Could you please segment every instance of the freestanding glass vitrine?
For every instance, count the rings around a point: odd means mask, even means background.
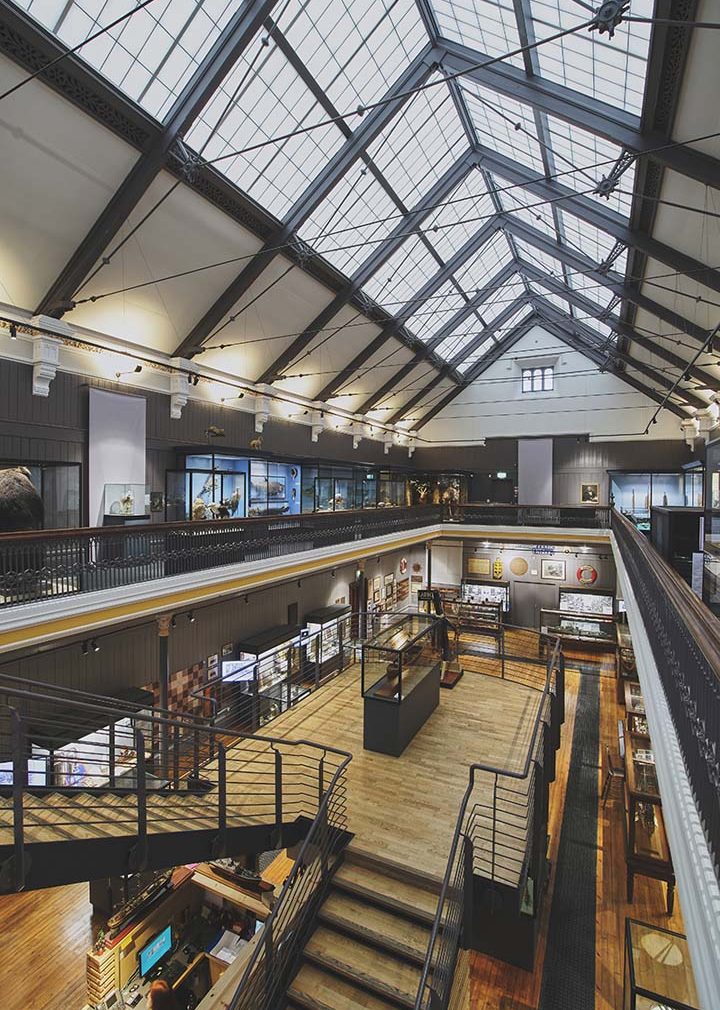
[[[389,624],[362,646],[362,692],[364,700],[364,745],[366,749],[399,756],[439,703],[441,656],[439,625],[435,617],[425,614],[408,614]]]
[[[684,935],[628,918],[626,924],[625,969],[623,1010],[698,1010],[700,1003],[695,984],[687,941]]]

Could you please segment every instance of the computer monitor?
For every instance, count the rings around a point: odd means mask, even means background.
[[[172,927],[169,925],[159,933],[144,947],[140,950],[139,957],[140,974],[144,979],[163,957],[171,951],[172,947]]]

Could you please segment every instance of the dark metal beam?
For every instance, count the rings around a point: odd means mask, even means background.
[[[614,366],[607,363],[606,359],[580,340],[575,333],[556,323],[551,319],[541,315],[538,322],[552,334],[587,357],[602,369],[611,373],[628,385],[657,403],[665,403],[665,395],[647,386],[626,371],[619,370]],[[665,407],[682,419],[686,419],[689,415],[681,407],[669,401]]]
[[[162,130],[154,136],[150,144],[135,164],[37,307],[36,312],[60,317],[71,307],[73,296],[166,163],[170,149],[189,127],[247,46],[253,39],[278,0],[245,0],[181,92],[163,123]]]
[[[538,321],[537,317],[533,315],[504,337],[501,341],[468,372],[463,384],[450,391],[435,404],[422,418],[413,425],[414,430],[419,430],[431,420],[468,387],[477,378],[516,344]]]
[[[523,70],[511,66],[507,63],[496,63],[492,66],[478,68],[477,64],[489,61],[490,56],[443,38],[439,43],[445,51],[442,61],[443,67],[451,73],[460,72],[482,86],[509,97],[588,132],[595,133],[618,146],[638,155],[647,154],[660,164],[705,185],[717,188],[720,175],[720,163],[717,159],[691,148],[679,147],[666,147],[667,141],[661,134],[653,132],[643,133],[636,117],[595,99],[540,77],[529,78]]]
[[[642,294],[619,275],[611,271],[601,272],[597,269],[597,265],[585,255],[564,245],[559,245],[543,233],[527,225],[516,218],[509,216],[505,221],[505,230],[552,256],[594,282],[607,288],[619,296],[628,300],[701,343],[707,339],[707,330],[671,309],[666,307]]]
[[[383,242],[379,244],[353,275],[349,282],[315,318],[301,334],[268,367],[258,381],[269,383],[282,377],[282,372],[332,320],[353,298],[384,263],[395,253],[414,230],[418,229],[421,223],[463,180],[478,162],[478,156],[472,151],[468,151],[448,170],[398,224]]]
[[[526,191],[543,200],[561,200],[557,207],[598,228],[629,247],[634,248],[666,265],[672,269],[684,274],[720,293],[720,272],[681,252],[656,240],[644,232],[630,229],[620,215],[587,196],[578,195],[574,190],[555,181],[547,181],[519,163],[480,146],[477,151],[482,155],[482,164],[495,175],[499,175],[509,182],[522,185]]]
[[[720,391],[720,380],[699,368],[695,367],[688,368],[687,360],[642,334],[638,333],[634,328],[625,323],[615,314],[605,314],[602,307],[580,293],[575,291],[564,282],[552,277],[542,270],[533,265],[521,260],[518,265],[521,272],[531,280],[543,285],[546,289],[565,299],[587,315],[600,319],[620,337],[639,346],[661,358],[681,372],[687,370],[690,377],[703,384],[706,388]]]
[[[666,392],[673,388],[674,382],[644,363],[637,360],[613,347],[600,347],[597,343],[597,335],[582,324],[563,315],[557,309],[544,299],[535,299],[535,307],[541,319],[554,323],[570,338],[576,341],[575,348],[592,357],[601,368],[611,372],[619,378],[650,395],[650,389],[618,365],[620,361],[644,375],[659,386]],[[677,392],[678,397],[685,399],[694,407],[701,409],[707,406],[707,402],[684,389]],[[654,399],[661,400],[663,396],[654,389]],[[678,407],[679,416],[689,416]]]
[[[192,355],[279,254],[279,249],[312,214],[352,165],[389,124],[410,98],[410,92],[429,78],[437,64],[438,53],[429,43],[383,97],[383,103],[365,115],[356,129],[295,202],[277,231],[206,312],[174,352],[176,356]]]
[[[435,273],[409,302],[405,304],[391,321],[383,326],[379,334],[341,370],[339,374],[318,393],[317,400],[327,400],[367,361],[392,337],[396,335],[410,317],[421,308],[423,302],[430,297],[487,241],[500,229],[500,219],[493,218],[475,233],[447,262],[439,271]],[[424,345],[418,340],[415,349],[419,349]],[[437,366],[442,368],[443,362],[438,359]]]
[[[366,413],[378,403],[412,371],[423,359],[427,358],[427,351],[432,351],[459,325],[469,316],[476,312],[480,304],[491,294],[506,283],[509,278],[514,275],[517,269],[515,263],[511,263],[502,269],[487,285],[469,300],[437,334],[424,344],[424,348],[417,351],[411,360],[395,373],[377,390],[357,408],[357,413]],[[446,362],[441,369],[441,374],[445,375],[453,371],[454,362]],[[482,324],[478,320],[478,325],[482,328]],[[452,323],[452,329],[447,329]]]

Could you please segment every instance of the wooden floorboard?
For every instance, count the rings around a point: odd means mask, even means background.
[[[468,784],[468,766],[475,761],[495,765],[512,772],[523,768],[540,697],[538,690],[479,674],[467,674],[452,691],[442,691],[439,706],[399,759],[363,750],[363,708],[359,670],[352,669],[290,711],[273,721],[272,735],[308,739],[352,752],[353,758],[347,773],[348,824],[359,847],[387,858],[405,862],[411,868],[442,878],[462,797]],[[478,792],[486,785],[489,793],[489,780],[478,776]]]
[[[632,906],[626,902],[622,795],[617,783],[605,809],[599,808],[596,911],[595,1010],[619,1010],[622,1004],[625,917],[630,916],[683,933],[684,929],[677,896],[673,917],[665,912],[665,884],[637,875]],[[529,973],[476,953],[471,953],[471,1010],[538,1010],[547,933],[554,881],[551,875],[549,894],[543,910],[543,920],[534,973]],[[550,857],[554,870],[560,836],[580,674],[569,665],[566,675],[566,719],[558,758],[556,782],[552,785],[549,827],[550,839]],[[624,711],[616,702],[616,682],[609,675],[609,667],[603,663],[600,681],[600,745],[598,757],[598,796],[602,787],[601,758],[607,743],[617,755],[617,720],[624,717]]]

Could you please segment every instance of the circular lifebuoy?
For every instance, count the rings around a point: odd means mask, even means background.
[[[579,567],[576,574],[578,582],[584,585],[592,585],[597,579],[598,574],[595,568],[588,564]]]

